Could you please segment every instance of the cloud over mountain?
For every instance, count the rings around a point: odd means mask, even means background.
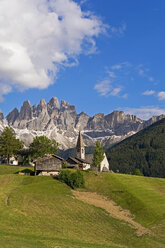
[[[105,27],[99,19],[90,12],[86,13],[82,11],[80,6],[72,0],[16,0],[6,0],[0,2],[0,80],[1,96],[11,91],[14,86],[20,89],[33,88],[43,89],[52,84],[56,76],[60,66],[71,66],[75,64],[76,58],[80,53],[94,51],[95,47],[95,42],[94,38],[104,31]]]
[[[137,116],[143,120],[147,120],[153,116],[156,116],[165,115],[165,109],[162,109],[156,106],[143,106],[139,108],[122,108],[120,109],[126,112],[124,113],[136,115]]]

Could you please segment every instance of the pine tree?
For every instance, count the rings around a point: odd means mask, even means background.
[[[16,155],[17,155],[18,151],[23,148],[23,142],[16,138],[16,136],[14,130],[10,127],[5,127],[0,137],[0,155],[6,158],[7,162],[7,164],[9,164],[10,158],[11,156]]]
[[[99,167],[100,166],[102,161],[103,161],[104,157],[104,152],[102,147],[98,141],[97,140],[94,152],[93,163],[93,164],[95,167]]]
[[[45,136],[37,136],[39,137],[35,137],[33,141],[30,145],[30,151],[32,155],[32,158],[37,159],[35,158],[43,157],[48,154],[53,154],[58,152],[58,142],[57,144],[56,140],[51,140]]]

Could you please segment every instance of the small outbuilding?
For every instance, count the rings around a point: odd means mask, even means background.
[[[60,157],[56,155],[48,155],[50,156],[46,156],[35,161],[35,175],[39,175],[54,176],[58,175],[60,170],[62,169],[63,162],[64,162],[63,158]]]

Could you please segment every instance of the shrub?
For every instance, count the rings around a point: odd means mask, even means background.
[[[132,174],[132,175],[143,176],[143,173],[138,169],[136,169]]]
[[[81,188],[84,187],[84,178],[82,173],[78,170],[76,172],[72,172],[68,170],[62,170],[59,175],[58,178],[61,181],[65,183],[73,189],[77,188]]]
[[[67,163],[65,162],[62,163],[62,168],[65,169],[67,168]]]

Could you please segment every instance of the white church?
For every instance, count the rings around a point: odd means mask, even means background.
[[[76,147],[76,158],[70,157],[66,160],[68,166],[66,167],[71,168],[75,168],[83,170],[86,170],[94,168],[92,164],[93,158],[93,154],[86,154],[85,151],[85,147],[82,136],[81,131],[79,131],[79,134]],[[109,170],[109,164],[105,152],[104,154],[104,158],[100,165],[99,170],[101,172],[108,172]]]

